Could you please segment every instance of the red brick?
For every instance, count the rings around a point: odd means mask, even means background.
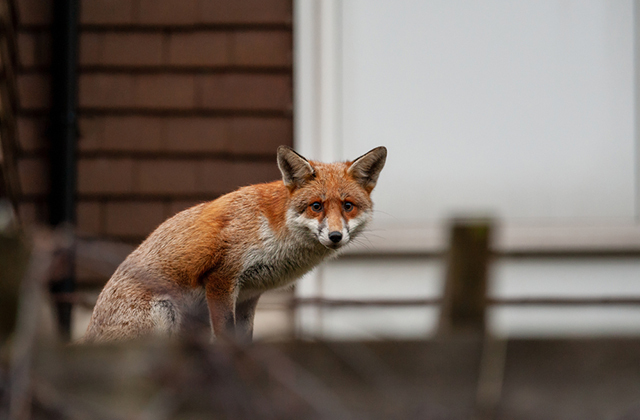
[[[203,202],[198,200],[179,200],[177,201],[171,201],[168,206],[166,210],[165,218],[167,219],[180,212],[187,209],[199,204]]]
[[[106,206],[106,232],[108,235],[127,236],[146,236],[165,220],[165,211],[163,202],[128,202],[124,203],[114,202],[109,202]]]
[[[227,193],[243,186],[264,182],[274,181],[280,179],[281,175],[274,158],[274,162],[229,162],[220,160],[212,161],[204,161],[199,163],[198,178],[198,190],[203,193],[208,193],[214,195]]]
[[[281,179],[281,174],[274,159],[274,162],[242,162],[234,163],[232,174],[233,179],[237,187],[265,182],[275,181]]]
[[[290,66],[292,63],[292,40],[290,31],[247,31],[245,32],[239,32],[234,34],[233,51],[233,64],[239,65],[256,66]]]
[[[21,108],[26,109],[47,109],[50,105],[50,80],[48,76],[41,74],[22,74],[24,75],[19,75],[17,80],[19,101]]]
[[[133,161],[130,159],[86,159],[80,159],[78,166],[78,190],[80,194],[116,194],[129,193],[133,191]]]
[[[155,194],[188,194],[196,192],[196,165],[192,161],[184,160],[156,160],[152,161],[138,161],[138,178],[137,187],[139,192]]]
[[[186,33],[174,33],[170,36],[168,44],[168,60],[169,64],[179,66],[218,66],[230,64],[230,58],[231,37],[229,33],[205,31],[202,32]]]
[[[81,107],[113,108],[114,107],[132,107],[134,104],[134,96],[135,80],[133,76],[117,74],[84,74],[80,76],[79,85],[79,103]]]
[[[101,228],[102,220],[102,204],[98,202],[92,202],[82,201],[77,204],[77,229],[79,234],[96,236],[103,233]]]
[[[143,33],[84,33],[80,39],[80,63],[84,65],[142,66],[159,65],[162,61],[162,39],[163,35],[156,33],[149,34]]]
[[[275,154],[276,150],[279,145],[292,145],[292,120],[284,118],[239,118],[234,118],[230,121],[231,129],[231,151],[238,153],[252,153]]]
[[[287,24],[292,22],[292,0],[217,0],[215,1],[203,1],[201,6],[202,8],[202,21],[209,23],[282,23]]]
[[[164,125],[162,118],[154,117],[109,117],[105,119],[105,137],[104,148],[111,150],[121,150],[152,151],[160,149],[163,125]]]
[[[229,125],[227,119],[217,118],[194,117],[192,118],[173,118],[165,120],[166,126],[164,145],[165,150],[173,151],[194,152],[220,152],[228,150],[229,146]]]
[[[97,33],[83,32],[80,37],[79,42],[79,64],[83,65],[100,64],[103,54],[105,33]]]
[[[46,136],[46,132],[48,124],[46,118],[17,117],[17,131],[18,143],[21,150],[30,152],[44,150],[48,148],[48,140]]]
[[[231,191],[235,189],[239,186],[235,181],[234,167],[231,162],[220,160],[212,160],[198,162],[197,183],[197,188],[199,192],[217,195]]]
[[[140,0],[139,7],[139,22],[143,24],[164,25],[192,24],[199,21],[200,16],[199,5],[199,0]],[[210,0],[203,0],[206,3]]]
[[[19,32],[17,39],[18,55],[20,65],[25,68],[40,67],[49,65],[51,56],[51,44],[49,35],[46,33],[31,33]]]
[[[134,22],[134,12],[137,0],[82,0],[80,10],[80,20],[82,24],[130,24]]]
[[[114,116],[112,117],[86,117],[80,119],[80,139],[79,146],[81,150],[92,151],[156,151],[160,149],[163,122],[161,118],[155,117],[142,117]]]
[[[80,117],[78,121],[78,126],[79,130],[78,137],[78,149],[82,151],[94,151],[103,149],[104,139],[104,133],[105,119],[98,117]]]
[[[42,157],[36,158],[27,158],[19,159],[18,164],[18,171],[21,189],[22,194],[29,195],[42,195],[47,193],[49,189],[49,167],[47,159]]]
[[[292,106],[292,89],[290,76],[284,75],[264,75],[226,74],[219,75],[202,76],[202,85],[201,98],[203,107],[213,109],[286,110],[290,110]]]
[[[150,75],[138,76],[136,83],[135,104],[140,107],[161,109],[182,108],[192,109],[195,104],[195,83],[194,76],[190,75],[164,75]]]
[[[48,25],[51,21],[52,0],[16,0],[16,7],[18,18],[19,25]]]

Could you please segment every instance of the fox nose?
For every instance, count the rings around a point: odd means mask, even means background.
[[[334,243],[336,243],[340,242],[342,238],[342,234],[338,231],[333,231],[328,234],[329,239]]]

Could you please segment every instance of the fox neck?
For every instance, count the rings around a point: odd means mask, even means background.
[[[239,278],[243,289],[254,290],[264,290],[283,287],[290,284],[312,269],[325,259],[337,255],[337,251],[326,248],[311,234],[295,227],[287,226],[277,232],[273,230],[268,220],[264,218],[261,224],[259,245],[249,248],[244,256],[244,266]]]

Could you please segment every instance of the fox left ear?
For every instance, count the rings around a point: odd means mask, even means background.
[[[353,177],[367,192],[371,192],[375,186],[379,175],[385,164],[387,153],[387,149],[381,146],[374,149],[354,160],[349,168],[348,167],[347,173]]]
[[[277,158],[278,166],[282,174],[284,184],[291,190],[297,187],[300,187],[315,176],[315,171],[307,160],[292,149],[286,146],[279,146],[277,152]]]

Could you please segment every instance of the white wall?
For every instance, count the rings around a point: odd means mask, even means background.
[[[472,1],[453,0],[426,1],[344,0],[342,11],[342,145],[345,159],[384,143],[389,149],[388,164],[375,195],[379,209],[403,221],[438,220],[454,212],[475,210],[510,219],[613,219],[632,220],[635,216],[635,174],[633,9],[631,1],[591,0],[567,1],[510,0]]]
[[[636,5],[632,0],[486,0],[482,1],[442,0],[300,0],[296,2],[296,97],[295,146],[308,157],[328,160],[353,158],[376,146],[385,145],[390,150],[387,163],[373,196],[377,208],[372,244],[393,253],[394,245],[385,245],[385,235],[404,251],[403,234],[414,244],[422,226],[439,225],[452,215],[490,215],[508,223],[534,226],[613,226],[636,226],[638,217],[638,154],[636,126]],[[388,297],[392,295],[424,297],[441,289],[442,266],[426,260],[409,265],[393,260],[330,263],[300,282],[298,296]],[[500,262],[494,269],[493,293],[552,296],[560,289],[599,293],[609,290],[640,296],[640,264],[602,263],[531,261],[527,263]],[[557,334],[572,331],[582,334],[640,333],[640,311],[635,309],[572,309],[552,311],[529,308],[492,311],[491,328],[502,334]],[[432,331],[438,313],[431,310],[306,310],[299,312],[298,323],[303,333],[328,337],[353,338],[386,336],[421,337]]]

